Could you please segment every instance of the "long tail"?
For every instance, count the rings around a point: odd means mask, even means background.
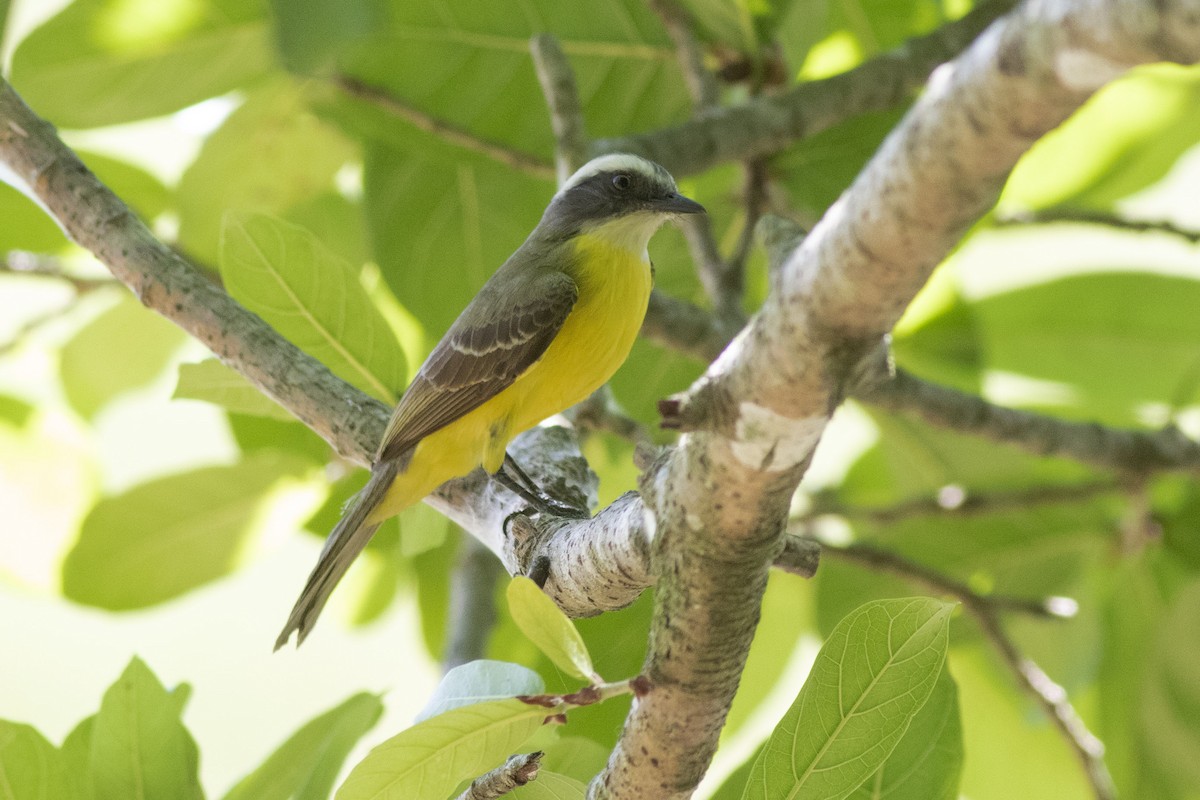
[[[297,632],[297,648],[305,640],[334,588],[376,531],[380,523],[367,523],[368,517],[383,499],[401,468],[401,459],[390,459],[376,464],[367,484],[354,498],[348,510],[332,531],[275,645],[275,651],[287,643],[293,631]]]

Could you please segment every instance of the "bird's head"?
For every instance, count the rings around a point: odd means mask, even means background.
[[[680,215],[706,213],[702,205],[680,194],[673,178],[662,166],[641,157],[629,154],[610,154],[593,159],[578,170],[563,184],[551,202],[543,218],[542,226],[560,235],[572,236],[583,233],[609,240],[612,244],[638,252],[644,251],[650,237],[666,220]]]

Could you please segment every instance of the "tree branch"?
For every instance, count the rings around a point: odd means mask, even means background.
[[[771,294],[756,317],[692,388],[663,405],[664,421],[686,431],[679,444],[642,482],[642,496],[652,516],[652,562],[658,577],[651,635],[644,671],[654,688],[633,707],[607,768],[590,787],[593,798],[685,798],[691,794],[711,759],[752,638],[769,564],[784,546],[783,527],[790,498],[855,365],[878,344],[933,269],[972,224],[990,209],[1014,164],[1033,141],[1062,122],[1100,86],[1133,64],[1166,58],[1193,61],[1200,57],[1200,11],[1194,3],[1159,3],[1154,14],[1127,0],[1048,0],[1023,7],[989,29],[956,63],[937,72],[924,94],[851,187],[777,272]],[[679,173],[746,154],[747,136],[730,129],[712,139],[680,137],[676,148],[650,149],[636,137],[619,141],[619,149],[639,149]],[[770,136],[749,134],[758,153],[769,149]]]
[[[1035,211],[999,216],[995,219],[995,226],[1001,228],[1053,224],[1078,224],[1097,225],[1137,233],[1161,233],[1182,239],[1192,244],[1200,243],[1200,230],[1186,229],[1166,220],[1146,220],[1132,219],[1111,213],[1079,208],[1049,208]]]
[[[594,141],[592,153],[633,152],[655,160],[677,176],[702,172],[718,164],[769,155],[864,112],[895,108],[921,87],[935,68],[965,48],[988,24],[1013,6],[1015,0],[993,0],[981,4],[961,19],[924,36],[911,39],[902,46],[842,74],[827,79],[801,84],[784,93],[760,97],[737,106],[711,109],[699,117],[675,127],[651,133]]]
[[[1004,662],[1017,679],[1023,690],[1041,706],[1082,764],[1087,779],[1097,800],[1116,800],[1116,791],[1104,760],[1104,746],[1088,729],[1069,701],[1066,691],[1056,683],[1032,660],[1022,655],[1013,642],[1004,632],[995,610],[989,607],[964,603],[964,608],[972,613],[984,634],[1000,654]]]
[[[495,800],[510,792],[535,780],[540,769],[540,763],[544,753],[538,751],[531,753],[511,756],[503,765],[474,780],[468,789],[458,796],[455,800]]]
[[[587,161],[588,141],[583,113],[572,68],[556,37],[547,32],[531,38],[530,46],[535,68],[550,114],[551,125],[556,141],[555,157],[557,182],[560,186],[580,167]]]
[[[694,33],[694,23],[688,11],[675,0],[649,0],[648,5],[658,15],[674,45],[680,68],[696,111],[702,111],[716,105],[719,99],[719,89],[714,75],[705,67],[703,53]]]
[[[484,544],[474,537],[465,535],[461,540],[456,564],[452,573],[447,616],[448,635],[442,662],[443,674],[463,664],[485,657],[489,638],[496,622],[495,593],[497,583],[503,572],[502,564]]]
[[[1014,445],[1034,454],[1044,456],[1065,456],[1097,467],[1129,473],[1146,473],[1156,471],[1176,471],[1194,473],[1200,470],[1200,445],[1173,426],[1154,431],[1114,428],[1091,422],[1075,422],[1032,412],[998,406],[976,396],[924,380],[902,370],[896,370],[892,377],[866,383],[855,396],[889,410],[914,414],[934,425],[987,438],[1000,443]]]

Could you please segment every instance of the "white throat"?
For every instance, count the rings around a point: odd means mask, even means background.
[[[648,211],[643,211],[623,215],[615,219],[585,228],[584,233],[590,236],[601,240],[613,247],[621,249],[648,261],[647,247],[650,239],[666,220],[666,216]]]

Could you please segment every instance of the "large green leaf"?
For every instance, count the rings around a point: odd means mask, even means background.
[[[1145,684],[1141,693],[1140,730],[1146,744],[1144,754],[1158,778],[1175,796],[1192,797],[1200,785],[1200,704],[1200,662],[1196,659],[1200,650],[1200,579],[1180,592],[1166,613],[1150,653]]]
[[[267,491],[285,475],[294,474],[301,462],[266,453],[250,456],[235,466],[209,467],[154,480],[97,503],[83,523],[80,537],[62,562],[62,591],[71,600],[112,610],[139,608],[163,602],[230,572],[238,562],[255,530]]]
[[[206,140],[198,156],[180,180],[179,192],[179,242],[187,252],[205,262],[216,263],[223,216],[228,211],[253,211],[282,215],[292,208],[326,193],[332,188],[334,175],[355,153],[355,148],[338,130],[320,120],[307,109],[307,90],[302,83],[281,78],[266,84],[249,93],[244,103]]]
[[[114,305],[80,329],[64,347],[61,354],[60,375],[67,398],[76,411],[86,417],[91,417],[115,397],[148,384],[163,372],[171,358],[187,338],[184,332],[161,317],[147,310],[130,295],[122,293]]]
[[[392,24],[380,31],[370,47],[360,47],[343,59],[343,70],[363,81],[382,88],[429,115],[451,123],[483,138],[550,158],[553,142],[548,115],[529,52],[529,38],[540,32],[553,31],[572,63],[589,134],[609,136],[656,128],[684,117],[690,104],[672,49],[659,21],[641,0],[607,0],[568,4],[550,0],[529,0],[517,13],[509,6],[460,0],[437,3],[392,3]]]
[[[351,772],[336,794],[336,800],[412,800],[447,797],[462,780],[476,777],[496,767],[516,751],[542,725],[547,709],[515,700],[505,700],[469,705],[446,712],[411,727],[374,748]]]
[[[1066,390],[1057,406],[1065,414],[1117,425],[1138,425],[1141,405],[1195,402],[1196,386],[1187,384],[1197,365],[1196,341],[1200,341],[1200,316],[1194,312],[1200,302],[1200,280],[1147,273],[1105,271],[1074,276],[985,297],[971,305],[988,369],[1064,384]]]
[[[1002,204],[1039,208],[1060,204],[1108,208],[1117,200],[1158,182],[1175,166],[1181,155],[1200,140],[1200,69],[1161,64],[1137,69],[1105,87],[1058,129],[1037,142],[1016,167],[1005,188]]]
[[[135,656],[119,679],[105,692],[100,709],[90,730],[90,764],[96,800],[128,800],[132,798],[203,798],[198,776],[198,754],[195,742],[181,721],[182,695],[168,692],[145,664]]]
[[[351,4],[339,0],[271,0],[275,29],[275,38],[287,69],[306,74],[321,74],[332,70],[344,50],[370,37],[376,31],[387,28],[389,15],[387,0],[357,0]]]
[[[545,684],[538,674],[523,666],[506,662],[487,660],[477,660],[455,667],[446,674],[415,720],[420,722],[456,708],[476,703],[493,701],[524,695],[535,695],[545,692]]]
[[[329,251],[306,230],[262,214],[232,212],[225,217],[221,247],[221,272],[227,289],[233,297],[259,315],[304,351],[321,361],[337,375],[379,399],[391,402],[405,382],[406,369],[402,351],[386,322],[368,298],[353,267]]]
[[[957,798],[964,754],[956,685],[948,670],[943,669],[926,704],[917,712],[907,730],[884,765],[850,796],[850,800],[953,800]]]
[[[51,253],[62,249],[67,243],[66,237],[52,219],[35,203],[19,191],[6,183],[0,181],[0,253],[16,250],[44,253]]]
[[[335,778],[349,752],[364,734],[374,726],[383,712],[383,706],[378,696],[364,692],[353,696],[341,704],[308,722],[279,747],[263,764],[236,784],[223,800],[325,800],[329,797]]]
[[[0,797],[4,800],[50,800],[54,798],[69,800],[74,797],[68,775],[68,767],[61,753],[36,730],[31,726],[0,720]]]
[[[529,577],[517,576],[510,581],[507,590],[509,613],[520,628],[559,669],[582,680],[599,683],[600,679],[595,672],[590,655],[582,638],[572,623],[551,599]]]
[[[205,2],[201,0],[76,0],[24,39],[13,55],[12,82],[28,103],[57,125],[70,128],[97,127],[165,114],[234,89],[266,73],[273,65],[269,25],[258,2]]]
[[[435,336],[440,337],[485,282],[532,230],[553,193],[551,183],[519,174],[477,155],[456,156],[446,145],[422,145],[418,136],[406,135],[412,141],[400,150],[388,144],[367,145],[364,168],[364,201],[372,247],[387,282],[398,298]]]
[[[775,730],[753,768],[743,798],[773,798],[835,800],[846,797],[884,765],[919,710],[928,700],[946,658],[951,605],[927,598],[871,602],[851,614],[832,631],[798,697]]]
[[[177,383],[173,399],[188,399],[208,402],[238,413],[284,421],[295,420],[291,414],[256,388],[243,376],[216,359],[207,359],[198,363],[180,364]]]

